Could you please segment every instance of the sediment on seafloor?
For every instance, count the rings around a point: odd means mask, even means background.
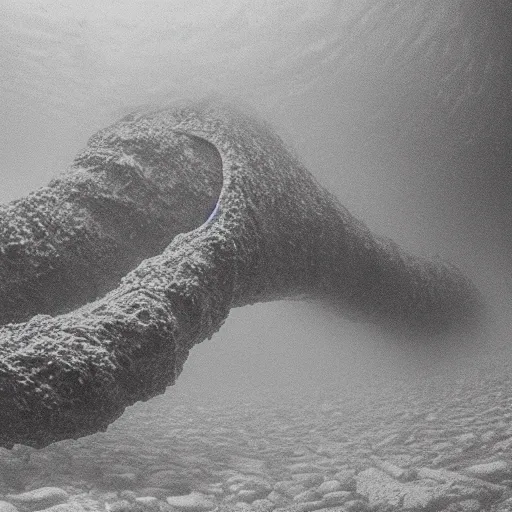
[[[1,215],[9,221],[3,240],[10,240],[12,230],[18,243],[3,243],[0,260],[3,282],[10,291],[4,318],[38,314],[26,322],[0,327],[0,445],[11,447],[15,442],[40,447],[61,439],[76,438],[104,429],[134,402],[151,398],[176,381],[192,346],[212,336],[221,327],[231,308],[259,302],[298,297],[335,304],[343,313],[413,333],[438,334],[471,324],[481,313],[480,297],[471,282],[452,266],[407,255],[394,242],[374,236],[327,192],[323,190],[269,127],[225,105],[209,101],[128,118],[92,138],[88,147],[67,173],[43,190],[5,207]],[[122,278],[118,286],[99,298],[63,315],[48,316],[63,309],[60,292],[75,306],[95,298],[95,287],[112,286],[111,273],[122,273],[149,253],[158,251]],[[18,271],[9,273],[13,253],[17,253]],[[171,175],[164,172],[168,156],[172,160]],[[40,275],[48,277],[52,286],[41,284]],[[40,301],[41,289],[49,296]],[[222,190],[216,189],[222,174]],[[46,265],[52,271],[40,274]]]

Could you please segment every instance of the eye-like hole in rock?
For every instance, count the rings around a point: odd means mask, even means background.
[[[86,148],[79,154],[69,169],[45,187],[21,199],[0,207],[0,324],[25,321],[37,314],[61,314],[92,301],[117,287],[122,277],[146,258],[159,254],[177,234],[193,230],[211,218],[216,207],[223,181],[221,156],[213,145],[198,137],[171,130],[168,110],[144,115],[127,117],[91,137]]]

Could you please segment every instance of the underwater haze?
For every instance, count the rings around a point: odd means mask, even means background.
[[[372,326],[357,324],[315,304],[281,301],[234,309],[215,337],[193,348],[178,382],[163,395],[128,409],[106,432],[36,450],[22,446],[0,451],[0,512],[40,510],[59,505],[53,512],[92,510],[239,510],[245,512],[295,507],[299,512],[343,506],[345,511],[412,510],[509,510],[512,505],[511,345],[512,274],[512,172],[512,3],[508,0],[102,0],[0,0],[0,204],[24,197],[67,168],[92,134],[132,112],[217,94],[266,120],[296,152],[309,171],[373,232],[391,238],[411,253],[451,261],[475,282],[488,302],[489,322],[474,339],[447,338],[442,348],[399,343]],[[22,493],[49,487],[39,498]]]

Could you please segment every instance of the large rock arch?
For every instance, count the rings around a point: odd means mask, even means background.
[[[481,300],[475,288],[457,269],[441,261],[430,261],[407,254],[390,240],[374,236],[314,179],[267,125],[220,102],[206,101],[128,117],[94,136],[69,170],[45,188],[3,207],[0,213],[0,316],[3,322],[18,321],[0,327],[0,446],[11,447],[15,442],[40,447],[61,439],[80,437],[106,428],[129,405],[161,393],[178,378],[190,349],[219,330],[231,308],[263,301],[291,298],[327,301],[348,315],[412,333],[434,335],[470,325],[481,315]],[[65,311],[70,304],[78,309]]]

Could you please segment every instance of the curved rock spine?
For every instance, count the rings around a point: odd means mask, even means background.
[[[178,378],[190,349],[219,330],[232,308],[263,301],[293,298],[327,301],[350,315],[411,332],[434,334],[472,323],[482,309],[479,295],[472,284],[456,269],[441,262],[432,262],[403,253],[392,241],[373,236],[365,226],[350,215],[331,194],[322,189],[270,128],[227,106],[207,103],[158,112],[159,119],[167,119],[170,131],[217,151],[222,164],[223,182],[216,210],[206,222],[190,232],[178,234],[161,254],[145,260],[125,277],[118,287],[101,298],[69,313],[54,317],[39,314],[27,322],[0,327],[0,445],[10,447],[16,442],[40,447],[61,439],[75,438],[105,429],[127,406],[161,393]]]

